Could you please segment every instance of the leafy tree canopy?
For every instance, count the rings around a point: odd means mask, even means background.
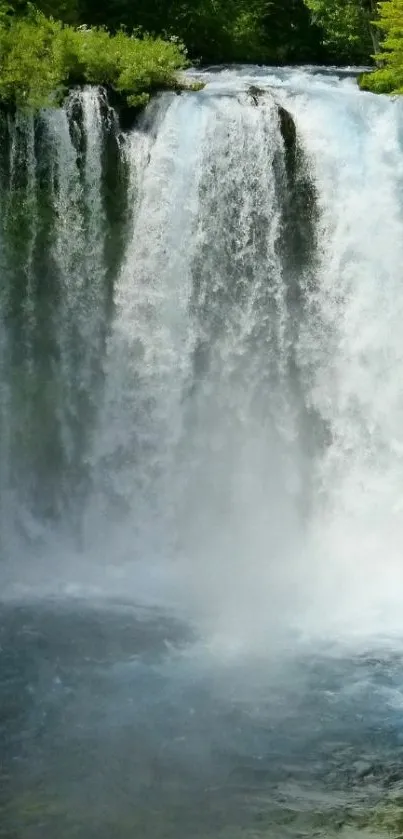
[[[323,40],[330,53],[340,61],[367,62],[372,51],[374,42],[371,22],[376,13],[375,0],[304,0],[311,12],[313,19],[323,31]]]
[[[376,92],[383,93],[403,94],[403,0],[382,0],[378,5],[378,14],[376,25],[383,36],[380,52],[376,56],[380,66],[376,71],[370,74],[365,74],[361,79],[362,88]]]
[[[84,23],[90,26],[105,26],[114,32],[123,27],[128,31],[139,28],[152,34],[176,36],[185,43],[191,57],[206,62],[250,61],[271,62],[315,60],[325,60],[325,53],[321,43],[321,32],[312,22],[310,14],[303,0],[216,0],[102,0],[37,0],[37,4],[45,14],[70,23]]]

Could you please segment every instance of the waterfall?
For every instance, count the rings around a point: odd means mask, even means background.
[[[0,352],[1,553],[13,581],[25,580],[28,553],[31,582],[44,555],[51,554],[46,573],[66,579],[90,579],[98,588],[140,598],[143,575],[170,576],[170,598],[219,632],[268,636],[282,623],[320,631],[332,624],[367,631],[389,616],[391,626],[398,623],[397,595],[402,576],[399,546],[402,540],[403,405],[399,383],[402,344],[400,270],[403,243],[401,190],[403,182],[401,103],[361,92],[348,74],[243,68],[201,73],[207,87],[198,93],[161,94],[125,134],[101,90],[74,91],[61,110],[2,118]]]
[[[42,539],[47,527],[56,521],[71,526],[76,518],[74,509],[80,505],[86,479],[86,437],[96,412],[102,375],[102,357],[111,309],[111,267],[107,260],[106,243],[114,228],[108,224],[105,191],[107,142],[119,144],[117,126],[101,93],[89,89],[71,95],[64,109],[44,112],[37,117],[21,114],[2,121],[3,141],[1,203],[2,300],[0,313],[2,330],[1,384],[3,389],[1,436],[2,443],[1,520],[3,549],[8,555],[19,535],[29,542]],[[119,171],[117,167],[114,176],[119,190]]]

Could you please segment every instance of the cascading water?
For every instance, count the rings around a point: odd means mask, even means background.
[[[320,599],[341,618],[351,594],[353,611],[360,598],[369,609],[387,601],[400,574],[399,439],[400,415],[396,368],[400,361],[399,266],[401,154],[399,140],[400,104],[359,93],[353,80],[286,71],[270,75],[247,70],[203,75],[210,82],[200,94],[164,95],[126,137],[120,134],[115,115],[95,89],[72,94],[63,110],[3,121],[2,258],[2,468],[1,491],[3,553],[14,562],[17,543],[39,541],[39,554],[49,528],[68,548],[124,568],[135,559],[142,567],[175,561],[185,601],[212,609],[213,600],[225,623],[227,601],[237,618],[241,604],[263,614],[287,600],[293,613],[302,595],[314,615]],[[389,545],[381,573],[378,558]],[[58,575],[52,543],[53,574]]]
[[[352,787],[362,802],[368,776],[368,808],[382,799],[376,783],[396,784],[396,751],[401,743],[401,682],[384,637],[401,636],[402,413],[399,373],[402,357],[400,266],[402,262],[403,120],[400,102],[360,93],[350,73],[243,68],[201,73],[207,87],[198,93],[164,94],[124,133],[102,90],[73,91],[63,109],[1,119],[0,190],[0,457],[0,580],[3,600],[17,599],[21,613],[8,604],[0,641],[19,696],[28,696],[0,736],[10,769],[11,820],[29,811],[18,837],[72,836],[226,837],[313,835],[312,812],[319,809],[329,837],[352,805]],[[47,789],[36,828],[20,789]],[[331,661],[319,652],[322,639],[350,642]],[[128,616],[129,602],[158,606],[159,611]],[[13,739],[14,718],[32,734],[23,743]],[[77,784],[77,752],[82,757],[83,784]],[[34,596],[62,595],[36,606]],[[38,637],[49,652],[41,659],[36,646]],[[16,676],[27,669],[25,694]]]
[[[99,402],[103,352],[111,309],[114,264],[119,258],[119,226],[123,226],[125,188],[122,184],[122,208],[116,218],[109,219],[106,212],[117,213],[105,195],[111,162],[107,157],[107,144],[118,144],[116,118],[98,92],[89,90],[71,96],[64,110],[44,112],[37,118],[21,115],[3,120],[2,192],[2,301],[0,314],[2,326],[2,417],[1,528],[3,557],[12,559],[22,542],[33,547],[38,538],[42,543],[48,526],[56,521],[68,528],[77,527],[77,512],[85,493],[87,438]],[[113,167],[114,188],[119,192],[119,180],[125,180],[124,164],[115,153],[119,165]],[[114,252],[107,241],[114,234]]]

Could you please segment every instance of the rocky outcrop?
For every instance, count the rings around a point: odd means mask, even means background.
[[[254,105],[258,105],[261,98],[267,95],[267,91],[264,90],[256,86],[252,85],[248,88],[248,93]]]
[[[282,134],[287,155],[295,156],[297,145],[297,129],[292,115],[282,106],[278,104],[278,112],[280,124],[280,129]]]
[[[294,154],[297,143],[297,132],[294,120],[291,114],[283,106],[276,103],[278,111],[281,132],[284,140],[286,151]],[[267,99],[268,96],[275,100],[270,91],[251,84],[247,92],[250,99],[257,108],[263,99]]]

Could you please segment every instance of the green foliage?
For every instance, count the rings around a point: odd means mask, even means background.
[[[98,25],[107,23],[108,27],[116,30],[122,25],[130,30],[139,26],[145,31],[177,37],[185,43],[192,57],[206,61],[217,60],[235,60],[239,57],[263,55],[264,50],[262,21],[267,7],[267,0],[205,0],[125,0],[105,0],[101,7],[98,0],[80,0],[81,19],[89,25]]]
[[[360,78],[361,88],[379,93],[403,94],[403,0],[384,0],[378,4],[378,17],[376,25],[384,35],[381,52],[374,57],[382,64],[376,71],[370,74],[365,74]]]
[[[313,19],[323,30],[323,41],[329,52],[340,60],[351,61],[368,61],[372,50],[373,41],[371,35],[371,21],[374,14],[374,0],[304,0],[311,12]]]
[[[148,36],[142,38],[130,37],[123,32],[119,32],[112,36],[104,29],[75,30],[66,27],[63,31],[68,46],[69,58],[69,74],[93,84],[107,85],[126,95],[130,105],[142,105],[149,99],[149,91],[177,86],[176,70],[187,65],[184,48],[175,42]]]
[[[12,15],[21,10],[25,7],[25,2],[22,8],[20,2],[16,2],[12,3],[11,0],[0,0],[0,25],[2,26],[6,25],[10,22]]]
[[[151,33],[165,33],[178,37],[185,43],[191,58],[205,63],[214,62],[250,61],[278,63],[297,60],[323,60],[323,53],[317,28],[311,25],[310,17],[303,0],[219,0],[106,0],[100,5],[99,0],[79,0],[81,20],[89,25],[107,24],[109,28],[116,29],[123,25],[129,30],[139,26]]]
[[[37,13],[26,19],[22,18],[13,19],[9,25],[0,28],[0,98],[5,102],[12,102],[21,107],[28,106],[37,107],[44,103],[48,104],[53,94],[65,80],[65,65],[62,44],[63,35],[61,24],[47,19]]]
[[[146,103],[152,90],[177,86],[176,70],[186,65],[185,51],[181,44],[160,38],[145,37],[141,39],[118,31],[113,37],[104,29],[77,29],[47,17],[40,12],[33,11],[26,16],[13,18],[0,26],[0,100],[21,107],[37,108],[42,106],[58,104],[70,83],[91,83],[110,86],[127,97],[129,104],[138,105]]]
[[[191,54],[205,61],[246,61],[263,60],[268,57],[268,46],[265,40],[264,26],[263,22],[267,4],[261,0],[251,0],[247,3],[243,0],[199,0],[193,4],[176,3],[174,9],[176,30],[188,47]]]
[[[5,0],[0,0],[0,21],[3,22],[5,21],[8,14],[10,13],[11,9],[10,3]]]
[[[47,16],[52,17],[70,25],[78,25],[80,21],[79,0],[40,0],[36,4],[37,8]]]
[[[279,64],[301,62],[368,62],[371,53],[378,50],[371,44],[371,21],[374,17],[376,0],[233,0],[101,0],[36,0],[37,10],[26,0],[0,0],[0,100],[23,107],[35,107],[60,103],[68,86],[75,83],[107,84],[127,97],[130,105],[144,104],[153,90],[177,85],[175,71],[186,65],[186,55],[203,62],[251,62]],[[393,83],[390,61],[372,83],[385,90],[400,89],[403,82]],[[400,0],[386,0],[381,6],[401,6]],[[393,50],[390,41],[385,52]]]
[[[307,7],[312,0],[230,0],[101,0],[35,0],[37,7],[47,16],[73,26],[106,27],[111,32],[139,30],[168,38],[175,37],[186,45],[190,58],[204,63],[243,62],[262,62],[279,64],[309,61],[326,62],[330,56],[334,61],[335,55],[329,55],[330,37],[325,33],[326,48],[322,43],[324,30],[315,25],[316,16]],[[342,0],[322,0],[322,5],[341,4]],[[13,6],[27,6],[29,0],[14,0]],[[344,0],[350,4],[358,0]],[[367,58],[371,51],[370,44],[367,53]],[[363,4],[371,0],[361,0]]]
[[[326,63],[328,56],[322,42],[323,33],[316,24],[303,0],[286,0],[271,0],[266,5],[266,14],[264,22],[267,40],[274,60],[290,63],[299,62],[311,62]]]

